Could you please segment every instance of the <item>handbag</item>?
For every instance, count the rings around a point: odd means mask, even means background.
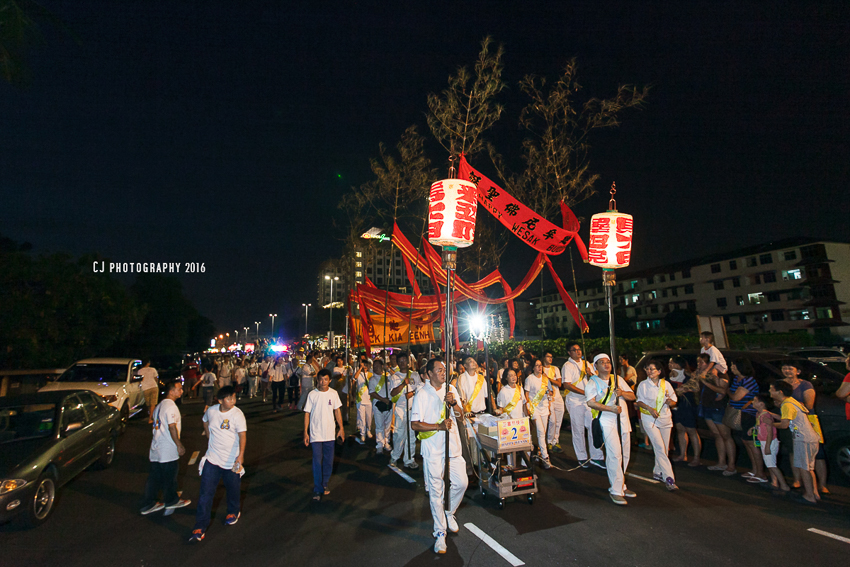
[[[734,408],[730,403],[726,408],[724,415],[721,422],[731,430],[740,431],[742,430],[741,419],[741,410]]]

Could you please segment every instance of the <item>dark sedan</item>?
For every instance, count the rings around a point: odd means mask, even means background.
[[[45,521],[52,511],[58,489],[92,464],[104,468],[110,465],[114,456],[116,438],[120,429],[120,413],[87,389],[43,392],[0,399],[0,524],[17,517],[26,525],[35,526]]]

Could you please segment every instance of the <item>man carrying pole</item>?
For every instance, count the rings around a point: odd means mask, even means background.
[[[407,353],[402,353],[397,360],[399,371],[395,372],[391,378],[391,394],[394,405],[395,421],[393,439],[393,447],[391,455],[390,465],[397,465],[398,459],[403,457],[404,466],[411,469],[419,469],[414,459],[416,448],[416,436],[409,423],[408,414],[414,396],[417,390],[423,385],[418,373],[409,368],[409,359]]]
[[[455,387],[446,384],[446,367],[441,357],[428,360],[426,371],[429,381],[419,388],[414,397],[410,415],[412,429],[418,433],[423,457],[425,482],[428,488],[432,516],[434,523],[435,553],[444,554],[447,548],[445,540],[447,530],[455,533],[460,530],[455,515],[467,487],[466,463],[463,458],[457,420],[462,417],[462,408],[458,402],[459,396]],[[450,481],[450,488],[444,493],[446,480]],[[444,473],[449,470],[448,480]]]

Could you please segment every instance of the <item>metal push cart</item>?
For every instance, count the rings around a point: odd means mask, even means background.
[[[533,455],[533,446],[530,435],[529,418],[499,420],[497,431],[487,435],[481,428],[476,428],[476,436],[481,449],[478,463],[479,483],[482,497],[486,497],[488,493],[498,498],[498,508],[503,510],[506,497],[526,496],[529,504],[533,504],[535,495],[538,490]],[[512,459],[507,458],[512,455]]]

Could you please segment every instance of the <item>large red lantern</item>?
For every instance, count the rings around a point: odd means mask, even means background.
[[[611,269],[627,267],[629,265],[633,232],[633,216],[612,210],[592,216],[590,226],[590,237],[588,247],[588,262],[602,268]]]
[[[477,205],[477,190],[475,185],[470,182],[459,179],[445,179],[432,184],[429,196],[428,237],[431,244],[446,247],[467,247],[473,244],[474,239]]]

